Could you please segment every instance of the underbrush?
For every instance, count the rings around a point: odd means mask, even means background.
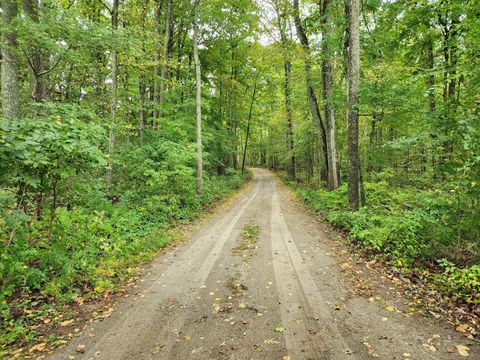
[[[473,307],[480,305],[480,250],[478,246],[478,227],[470,227],[472,222],[480,223],[478,210],[469,208],[467,200],[459,207],[459,195],[439,190],[423,190],[412,188],[396,188],[389,185],[388,181],[380,180],[376,182],[366,182],[364,186],[367,202],[359,211],[351,211],[347,205],[347,185],[343,184],[338,190],[330,192],[324,189],[312,189],[296,183],[290,183],[309,207],[322,214],[323,218],[336,227],[345,231],[352,244],[374,255],[379,255],[386,259],[393,267],[405,273],[422,272],[449,298]]]
[[[176,226],[191,221],[221,199],[227,197],[244,184],[249,176],[225,167],[221,176],[212,170],[217,168],[205,160],[204,186],[202,195],[198,196],[195,189],[195,144],[188,140],[175,142],[167,131],[146,133],[144,144],[134,143],[119,144],[113,160],[114,174],[111,184],[106,181],[106,168],[108,156],[105,152],[105,130],[96,124],[95,118],[89,118],[87,123],[73,109],[54,109],[68,111],[68,117],[46,115],[33,121],[0,122],[0,251],[0,359],[3,349],[12,345],[26,345],[35,340],[45,324],[58,328],[60,322],[66,320],[61,312],[72,304],[108,295],[135,273],[135,267],[153,258],[161,248],[179,237]],[[56,342],[55,334],[51,333],[51,338],[44,338],[43,342]]]
[[[51,235],[49,235],[49,219],[27,221],[17,228],[15,238],[7,247],[3,240],[0,249],[0,274],[1,286],[0,290],[2,327],[0,342],[6,345],[16,342],[25,342],[35,337],[35,331],[31,327],[35,319],[29,319],[23,309],[27,311],[31,308],[24,301],[37,297],[51,305],[44,307],[44,313],[48,313],[57,304],[96,297],[112,291],[132,275],[136,266],[153,258],[158,250],[179,237],[174,225],[192,220],[200,214],[202,209],[230,195],[247,180],[237,172],[231,172],[226,176],[212,176],[206,178],[202,199],[191,203],[186,206],[179,205],[177,200],[169,202],[164,196],[152,195],[140,203],[133,206],[127,203],[114,204],[106,201],[95,209],[80,207],[69,210],[62,208],[57,209]],[[10,235],[11,229],[0,226],[2,239],[7,239]]]

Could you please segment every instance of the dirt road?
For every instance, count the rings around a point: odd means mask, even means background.
[[[255,169],[255,181],[230,206],[205,223],[185,244],[173,249],[153,262],[130,296],[119,302],[111,316],[104,321],[91,324],[65,348],[51,355],[51,359],[290,359],[451,359],[461,358],[456,349],[452,354],[446,351],[466,340],[458,334],[442,327],[440,323],[414,315],[407,315],[371,298],[352,295],[351,289],[353,284],[345,280],[338,266],[332,240],[327,237],[316,219],[308,214],[275,179],[267,170]],[[76,353],[77,345],[84,345],[84,354]],[[470,359],[480,355],[474,349],[470,349]],[[254,236],[249,237],[242,236],[242,230]],[[256,229],[260,230],[257,240],[255,236]]]

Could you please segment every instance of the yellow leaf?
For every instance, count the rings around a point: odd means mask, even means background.
[[[29,353],[31,353],[35,351],[36,351],[40,352],[45,350],[46,346],[46,343],[40,343],[33,346],[33,347],[29,349]]]
[[[72,319],[70,320],[62,321],[60,324],[61,327],[66,327],[74,323],[74,320]]]
[[[395,311],[395,307],[391,306],[386,306],[386,308],[385,309],[390,312],[394,312]]]
[[[459,324],[461,325],[457,326],[456,331],[464,333],[467,331],[468,327],[468,325],[466,324]]]
[[[458,345],[456,346],[458,353],[462,356],[467,357],[469,356],[468,351],[471,350],[467,347],[463,345]]]

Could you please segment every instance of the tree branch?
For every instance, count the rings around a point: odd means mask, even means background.
[[[111,8],[110,10],[110,7],[102,0],[98,0],[107,10],[112,16],[113,12]]]

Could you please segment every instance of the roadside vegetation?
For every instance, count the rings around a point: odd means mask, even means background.
[[[368,199],[367,205],[353,213],[348,206],[346,198],[347,186],[343,185],[334,192],[307,186],[301,183],[290,183],[309,207],[321,214],[324,219],[340,230],[345,231],[351,244],[358,249],[387,262],[394,269],[413,278],[427,278],[436,290],[440,290],[443,297],[468,306],[472,312],[477,310],[480,303],[480,256],[477,246],[478,233],[473,232],[465,213],[469,210],[455,206],[459,199],[457,195],[443,192],[439,189],[424,190],[393,186],[388,179],[389,173],[379,174],[375,182],[365,182],[365,193]]]

